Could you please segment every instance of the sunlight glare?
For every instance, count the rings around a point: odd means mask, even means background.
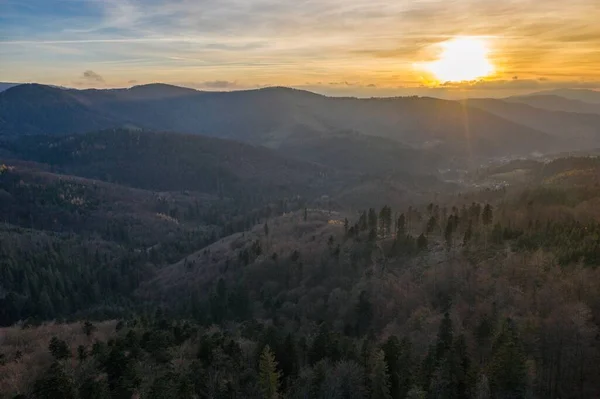
[[[458,37],[451,40],[441,43],[442,52],[438,60],[424,64],[423,66],[425,70],[433,74],[437,80],[442,83],[447,82],[453,82],[470,81],[482,78],[491,75],[496,70],[488,57],[490,51],[484,38],[466,37]]]

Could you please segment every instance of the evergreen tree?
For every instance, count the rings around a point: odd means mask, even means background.
[[[527,391],[527,372],[525,355],[516,328],[511,320],[507,319],[504,323],[501,330],[494,343],[492,356],[489,368],[489,379],[492,395],[496,398],[525,398]]]
[[[428,237],[433,231],[434,231],[437,224],[437,221],[435,217],[433,216],[431,216],[426,226],[426,233]]]
[[[397,223],[397,237],[404,237],[404,236],[406,233],[406,225],[405,227],[406,221],[405,216],[403,212],[399,217]]]
[[[368,218],[368,226],[369,230],[374,231],[376,232],[378,227],[378,218],[375,209],[371,208],[369,209]]]
[[[99,379],[94,376],[90,376],[83,381],[79,388],[79,397],[82,399],[111,399],[109,388],[107,384],[105,379]]]
[[[435,357],[438,362],[442,360],[448,353],[451,349],[453,344],[453,328],[449,313],[447,311],[443,318],[438,331],[436,347]]]
[[[35,382],[33,389],[33,398],[38,399],[76,399],[77,395],[72,377],[67,374],[63,366],[59,362],[54,362],[42,377]]]
[[[87,321],[86,320],[83,324],[82,328],[85,334],[89,339],[97,329],[91,322]]]
[[[400,343],[397,337],[392,335],[386,341],[382,346],[390,377],[390,396],[395,399],[400,397],[400,382],[399,370],[400,366],[399,364],[401,353]]]
[[[288,379],[296,377],[298,370],[298,366],[297,353],[296,346],[294,338],[291,334],[288,334],[285,339],[281,348],[279,358],[280,359],[279,364],[282,372],[282,376],[284,379],[284,383],[287,383]]]
[[[473,232],[472,227],[472,222],[470,221],[467,228],[464,233],[463,238],[463,246],[466,247],[467,247],[471,240]]]
[[[428,245],[428,241],[424,234],[422,234],[418,237],[417,242],[417,247],[419,251],[423,251],[427,249]]]
[[[360,216],[359,221],[358,223],[361,231],[366,231],[368,228],[368,220],[366,211],[363,211]]]
[[[81,345],[79,345],[77,349],[78,356],[78,360],[81,362],[85,360],[87,357],[87,352],[85,346]]]
[[[448,219],[447,224],[445,230],[444,236],[448,250],[452,248],[453,240],[453,235],[455,226],[455,222],[454,218],[455,218],[452,214]]]
[[[370,327],[373,316],[373,309],[372,304],[369,299],[368,293],[366,291],[362,291],[359,296],[359,300],[356,309],[357,318],[356,329],[357,336],[361,336],[367,333],[367,332]]]
[[[482,217],[482,221],[485,227],[491,224],[493,220],[493,210],[491,205],[490,204],[486,204],[483,210]]]
[[[392,397],[390,393],[390,378],[388,370],[388,366],[385,360],[385,355],[383,350],[377,350],[374,354],[370,379],[371,386],[370,390],[372,399],[391,399]]]
[[[69,358],[71,354],[68,344],[63,340],[61,340],[56,337],[52,337],[49,346],[49,350],[54,358],[57,360],[63,360]]]
[[[264,399],[275,399],[279,397],[278,391],[279,389],[279,384],[280,374],[277,368],[277,364],[274,356],[268,344],[266,345],[261,354],[259,364],[259,380],[260,386]]]

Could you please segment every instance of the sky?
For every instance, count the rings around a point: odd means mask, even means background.
[[[161,82],[209,90],[232,90],[271,86],[290,86],[332,95],[372,96],[418,95],[451,96],[501,96],[563,87],[600,89],[600,0],[213,0],[0,0],[0,82],[35,82],[81,88],[123,87],[154,82]],[[444,43],[456,37],[476,37],[485,42],[494,71],[490,75],[466,82],[437,82],[423,66],[440,58]]]

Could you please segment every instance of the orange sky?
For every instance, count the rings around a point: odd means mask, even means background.
[[[273,0],[102,0],[7,0],[0,5],[0,80],[26,82],[31,81],[77,87],[117,87],[158,81],[212,90],[226,90],[277,85],[295,86],[332,94],[368,96],[436,93],[446,95],[508,95],[518,92],[563,87],[600,88],[600,0],[448,0],[318,0],[277,1]],[[457,36],[483,36],[490,50],[489,58],[495,69],[494,75],[474,82],[462,83],[451,82],[431,90],[431,75],[418,66],[436,59],[440,53],[440,44]]]

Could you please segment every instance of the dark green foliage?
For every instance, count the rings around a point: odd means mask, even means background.
[[[369,299],[369,295],[366,291],[362,291],[359,296],[358,302],[356,306],[356,333],[358,336],[362,336],[366,334],[370,327],[373,316],[372,304]]]
[[[405,235],[406,229],[406,221],[404,213],[402,213],[399,217],[397,223],[397,236],[400,237]]]
[[[527,391],[527,377],[526,359],[522,343],[512,320],[505,320],[499,333],[494,342],[492,356],[489,367],[489,374],[490,386],[494,398],[525,398]]]
[[[381,350],[377,350],[373,355],[370,379],[370,393],[372,399],[391,399],[392,397],[390,393],[390,374],[388,370],[388,365],[385,360],[385,353]]]
[[[79,389],[79,397],[82,399],[111,399],[109,388],[105,380],[97,378],[96,376],[92,376],[85,379],[81,385]]]
[[[83,330],[85,334],[88,338],[92,336],[92,334],[96,331],[96,327],[90,322],[89,321],[85,321],[83,324]]]
[[[428,221],[426,228],[426,234],[428,235],[434,232],[435,229],[437,225],[437,221],[435,217],[433,216],[432,215]]]
[[[426,237],[422,234],[418,236],[417,243],[417,247],[419,251],[423,251],[427,250],[428,245],[428,241]]]
[[[83,361],[87,358],[88,354],[86,349],[85,346],[81,345],[79,345],[77,349],[77,356],[79,361]]]
[[[42,378],[36,381],[33,390],[33,398],[38,399],[76,399],[77,395],[74,382],[71,376],[67,374],[63,366],[55,361],[45,373]]]
[[[70,349],[68,345],[65,341],[61,340],[54,336],[49,343],[49,350],[54,358],[57,360],[63,360],[71,357]]]
[[[262,393],[264,399],[274,399],[278,398],[280,373],[277,368],[277,364],[275,358],[268,345],[263,350],[260,357],[259,366],[259,380]]]
[[[483,209],[482,216],[482,221],[485,226],[487,226],[491,224],[493,220],[493,209],[491,205],[490,204],[486,204]]]
[[[517,248],[524,250],[533,250],[541,248],[550,249],[555,252],[561,264],[567,264],[582,261],[589,265],[596,265],[600,264],[600,223],[594,222],[585,223],[575,222],[560,223],[554,222],[550,222],[543,225],[537,223],[525,232],[518,235],[516,242]],[[506,231],[505,237],[512,238],[515,234],[510,231]]]
[[[390,382],[390,394],[393,399],[401,398],[405,398],[413,384],[413,379],[416,372],[413,362],[411,343],[406,337],[400,342],[396,336],[390,336],[382,346],[388,370]]]

